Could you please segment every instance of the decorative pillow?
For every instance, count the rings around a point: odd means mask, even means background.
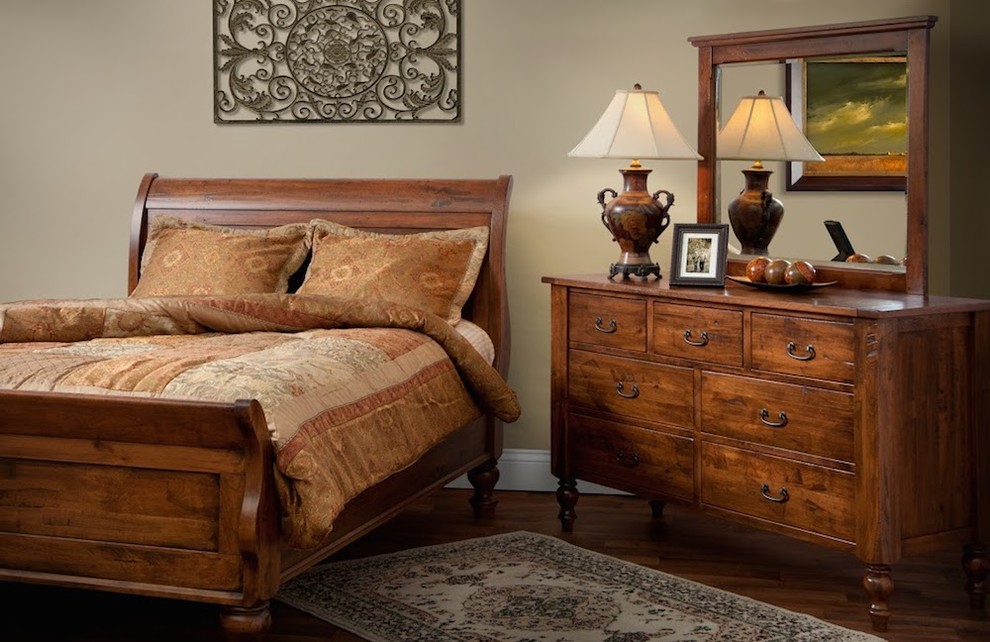
[[[317,219],[312,222],[312,255],[305,279],[297,292],[301,294],[320,294],[344,297],[379,299],[420,308],[435,313],[453,325],[460,321],[462,308],[474,287],[488,246],[489,230],[485,227],[406,234],[384,234],[354,229],[334,222]]]
[[[289,277],[301,267],[309,252],[309,225],[302,223],[264,229],[240,229],[211,225],[169,216],[159,216],[152,221],[142,259],[140,280],[130,296],[189,295],[227,295],[257,293],[283,293],[287,291]]]

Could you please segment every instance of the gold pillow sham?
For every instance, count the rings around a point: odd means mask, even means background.
[[[131,296],[190,295],[230,295],[260,293],[286,293],[290,276],[301,267],[309,252],[309,225],[302,223],[264,229],[243,229],[211,225],[170,216],[159,216],[152,221],[142,258],[140,279]]]
[[[298,290],[299,294],[315,294],[383,300],[428,310],[454,325],[460,321],[462,309],[474,287],[488,247],[489,228],[483,227],[405,234],[385,234],[355,229],[330,221],[318,219],[312,221],[312,255],[304,281]]]

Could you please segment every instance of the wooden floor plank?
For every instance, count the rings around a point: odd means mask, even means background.
[[[523,529],[559,537],[573,544],[792,610],[803,612],[849,628],[870,631],[861,579],[862,565],[851,555],[725,521],[677,506],[668,506],[662,520],[652,520],[647,502],[637,498],[607,495],[584,495],[577,504],[578,517],[573,534],[561,533],[556,516],[558,508],[552,493],[502,492],[494,520],[474,520],[467,503],[468,491],[447,489],[421,501],[385,525],[341,552],[335,559],[370,555]],[[0,640],[7,642],[222,642],[214,608],[206,605],[0,582],[0,600],[5,614],[0,619]],[[891,601],[893,612],[888,633],[876,635],[890,642],[970,642],[990,640],[989,612],[971,610],[964,590],[959,551],[949,550],[903,560],[894,566],[895,591]],[[363,642],[359,638],[286,605],[275,603],[270,642]]]

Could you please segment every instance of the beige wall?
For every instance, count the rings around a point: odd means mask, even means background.
[[[950,0],[608,0],[464,0],[462,34],[463,121],[459,124],[261,125],[217,126],[212,121],[212,12],[208,0],[47,2],[4,0],[0,37],[0,302],[24,298],[120,296],[125,295],[129,221],[137,182],[147,170],[173,176],[400,177],[491,177],[505,172],[515,176],[509,231],[509,280],[514,350],[510,378],[523,404],[523,417],[506,431],[507,447],[548,448],[549,403],[548,288],[539,281],[544,274],[603,271],[616,257],[616,249],[601,226],[595,196],[602,187],[620,187],[617,161],[567,158],[567,151],[582,137],[615,91],[637,82],[660,91],[667,109],[690,141],[696,140],[696,51],[686,40],[693,35],[926,14],[940,15],[934,39],[943,62],[950,29]],[[674,222],[691,222],[695,211],[695,166],[689,161],[656,162],[649,186],[675,192]],[[934,164],[948,167],[948,62],[937,63]],[[932,220],[933,290],[948,291],[950,224]],[[670,265],[669,233],[653,256],[663,266]],[[946,171],[933,187],[947,192]],[[951,233],[966,235],[967,228],[953,221]]]

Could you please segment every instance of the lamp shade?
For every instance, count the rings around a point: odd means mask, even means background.
[[[717,155],[719,159],[742,160],[823,161],[823,157],[817,152],[799,129],[781,98],[768,96],[761,90],[758,95],[743,97],[717,138]]]
[[[698,160],[702,158],[687,142],[674,125],[660,100],[658,92],[642,90],[638,84],[631,90],[618,90],[597,123],[568,155],[574,157],[643,159],[685,159]]]

